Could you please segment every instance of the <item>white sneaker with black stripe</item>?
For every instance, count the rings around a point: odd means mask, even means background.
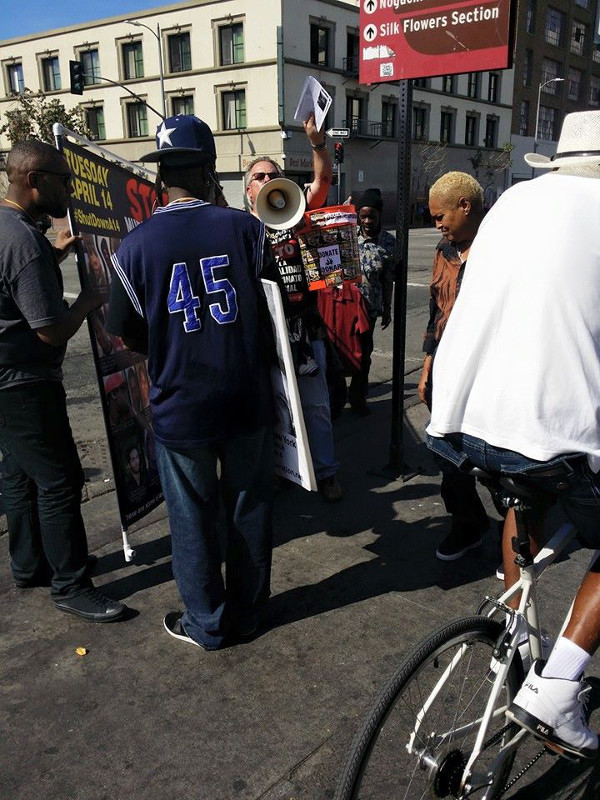
[[[568,753],[587,758],[595,758],[598,750],[598,736],[588,726],[585,715],[585,706],[591,687],[584,682],[541,677],[545,662],[538,659],[532,666],[523,684],[506,713],[507,718],[512,720],[543,740],[555,751]]]

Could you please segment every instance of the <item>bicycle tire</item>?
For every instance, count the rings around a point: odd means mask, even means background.
[[[417,756],[409,753],[406,747],[410,730],[415,728],[416,712],[411,709],[408,695],[413,683],[430,665],[433,669],[432,680],[439,680],[441,670],[445,669],[453,651],[464,645],[469,645],[460,661],[465,660],[463,679],[466,687],[469,674],[468,660],[473,663],[471,649],[477,643],[477,661],[473,666],[480,671],[477,676],[473,673],[473,688],[481,690],[482,699],[488,699],[494,677],[490,670],[493,649],[503,630],[500,623],[480,615],[457,620],[443,627],[409,653],[381,690],[380,694],[354,739],[334,796],[334,800],[415,800],[421,797],[455,797],[459,795],[443,792],[457,786],[470,750],[461,750],[451,736],[437,755],[439,761],[437,769],[420,769],[419,782],[425,789],[420,795],[413,785]],[[392,714],[403,698],[405,702],[396,716],[401,716],[405,704],[408,711],[406,729],[401,734],[402,741],[394,741],[394,731],[387,737],[391,755],[378,759],[400,773],[398,778],[394,775],[385,778],[386,787],[374,790],[364,785],[367,770],[373,766],[373,756]],[[520,657],[516,654],[511,664],[504,686],[504,696],[501,704],[510,702],[523,680],[523,672]],[[489,798],[495,800],[503,794],[515,757],[514,751],[503,764]],[[506,739],[517,729],[514,725],[508,725],[502,714],[492,722]],[[460,665],[451,674],[439,694],[440,701],[446,699],[446,689],[462,669]],[[427,693],[419,695],[418,707],[422,709],[424,699],[432,695]],[[455,713],[454,724],[458,719],[463,727],[466,722]],[[401,761],[414,769],[403,772]],[[375,784],[379,777],[377,771],[382,765],[375,765]],[[483,798],[485,790],[469,796]],[[428,710],[422,724],[429,723]],[[437,696],[432,703],[432,709],[437,703]],[[495,752],[489,752],[490,762]]]

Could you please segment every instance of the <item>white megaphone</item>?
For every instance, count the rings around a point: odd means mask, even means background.
[[[306,201],[303,192],[297,184],[289,179],[279,177],[268,181],[262,186],[256,197],[255,204],[256,212],[259,218],[267,227],[277,230],[283,230],[294,227],[301,219],[306,207]]]

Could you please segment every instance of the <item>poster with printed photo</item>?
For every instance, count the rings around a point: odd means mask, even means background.
[[[122,525],[124,530],[155,508],[163,499],[157,470],[150,409],[150,384],[145,356],[126,348],[122,340],[106,331],[107,304],[89,314],[88,323],[97,373]],[[154,185],[124,166],[114,163],[95,150],[86,148],[66,136],[59,136],[56,143],[67,159],[73,175],[73,191],[69,213],[72,231],[83,236],[76,253],[81,286],[96,288],[108,295],[112,278],[111,257],[128,231],[151,215],[155,196]]]

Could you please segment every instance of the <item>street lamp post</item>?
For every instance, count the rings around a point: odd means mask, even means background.
[[[146,28],[157,39],[159,60],[159,69],[160,87],[162,102],[163,117],[167,117],[166,106],[166,101],[164,87],[163,58],[161,37],[160,34],[160,25],[158,22],[155,31],[149,26],[137,20],[128,19],[126,22],[135,26]]]
[[[534,153],[537,152],[538,137],[539,131],[539,119],[540,109],[541,93],[543,88],[551,83],[558,82],[563,82],[565,79],[561,77],[556,77],[549,80],[540,83],[538,89],[538,93],[536,115],[535,133],[534,140]],[[533,175],[533,169],[532,172]]]

